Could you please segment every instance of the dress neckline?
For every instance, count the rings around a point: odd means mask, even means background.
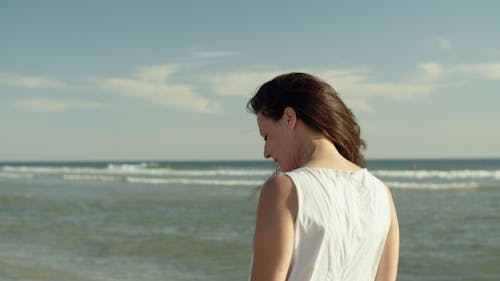
[[[361,168],[357,170],[347,170],[339,169],[328,167],[312,167],[305,166],[295,169],[297,170],[301,169],[310,170],[320,170],[329,171],[337,173],[346,174],[359,174],[365,171],[367,171],[367,168]]]

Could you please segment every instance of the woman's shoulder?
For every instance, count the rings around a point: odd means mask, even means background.
[[[287,175],[282,173],[272,177],[267,180],[262,187],[261,194],[261,197],[263,193],[268,196],[279,197],[285,196],[291,192],[294,186],[292,179]]]
[[[281,174],[273,177],[268,180],[263,186],[260,193],[259,204],[260,208],[267,210],[270,208],[276,211],[280,209],[290,211],[293,217],[295,217],[297,208],[297,194],[292,181],[289,177],[283,174]]]

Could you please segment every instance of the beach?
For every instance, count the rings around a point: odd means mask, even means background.
[[[0,163],[0,280],[172,280],[246,280],[250,269],[251,248],[259,184],[273,174],[275,166],[270,162],[256,161],[199,161],[185,162],[143,161],[106,161],[102,162],[42,162]],[[499,280],[500,238],[500,159],[477,159],[470,160],[368,160],[368,169],[391,187],[398,212],[401,229],[401,248],[398,280],[408,281],[427,280]]]

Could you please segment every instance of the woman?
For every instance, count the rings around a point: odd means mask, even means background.
[[[283,173],[268,180],[264,185],[260,194],[254,238],[254,251],[250,281],[280,280],[297,281],[320,280],[396,280],[399,248],[399,229],[396,212],[390,191],[387,187],[364,168],[364,158],[360,151],[364,146],[359,127],[352,113],[345,105],[331,86],[315,77],[304,73],[290,73],[281,75],[262,85],[255,95],[248,103],[247,108],[257,115],[257,122],[260,133],[264,139],[264,157],[275,161]]]

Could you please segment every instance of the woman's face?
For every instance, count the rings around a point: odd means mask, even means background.
[[[257,116],[257,122],[261,136],[263,137],[265,142],[264,147],[264,158],[271,158],[276,163],[277,163],[281,170],[286,172],[296,168],[293,161],[293,147],[294,149],[292,131],[284,117],[277,121],[275,121],[259,113]]]

